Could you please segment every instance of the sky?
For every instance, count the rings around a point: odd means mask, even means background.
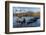
[[[30,12],[28,11],[32,12],[36,12],[40,11],[40,8],[36,7],[38,8],[34,7],[13,7],[13,13],[21,13]]]

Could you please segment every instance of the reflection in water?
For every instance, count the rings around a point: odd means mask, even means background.
[[[22,27],[39,27],[40,25],[40,18],[38,17],[30,17],[32,16],[28,17],[19,17],[13,16],[13,28]]]

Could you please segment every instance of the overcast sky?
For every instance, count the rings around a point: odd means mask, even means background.
[[[31,12],[36,12],[40,11],[40,8],[32,7],[13,7],[13,13],[21,13],[25,12],[23,13],[27,12],[31,11],[29,12],[33,11]]]

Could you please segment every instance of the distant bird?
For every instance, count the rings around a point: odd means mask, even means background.
[[[24,17],[23,23],[27,22],[26,21]]]

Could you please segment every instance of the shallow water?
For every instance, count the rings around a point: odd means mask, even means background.
[[[33,19],[33,17],[25,17],[20,18],[17,20],[23,21],[24,18],[25,18],[26,22],[24,23],[18,23],[16,22],[17,18],[18,17],[13,16],[13,28],[17,28],[24,27],[39,27],[40,25],[40,19],[38,19],[34,22],[30,23],[26,23],[29,22],[30,19]]]

